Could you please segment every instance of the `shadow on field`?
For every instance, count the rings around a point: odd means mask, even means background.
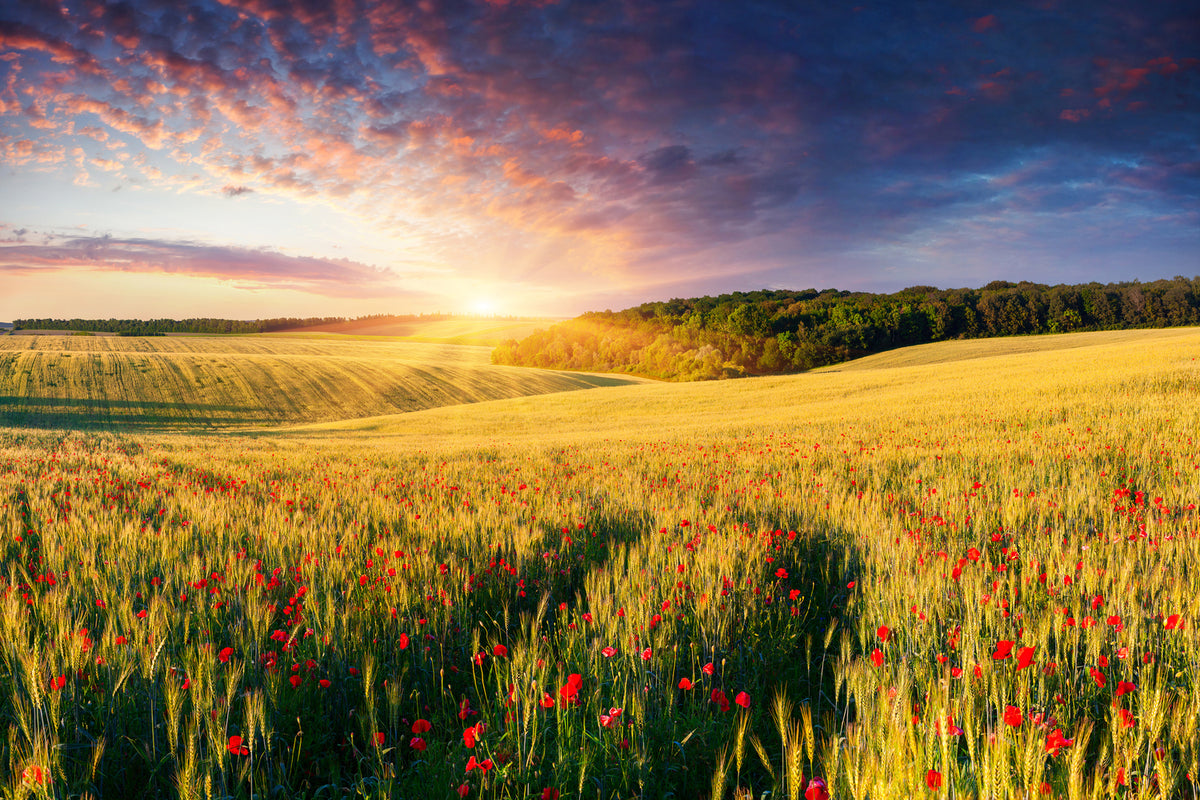
[[[143,401],[43,398],[0,396],[0,426],[47,429],[114,430],[128,429],[147,430],[262,424],[276,421],[256,409],[233,406],[205,405]]]

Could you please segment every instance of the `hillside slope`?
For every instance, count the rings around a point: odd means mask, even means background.
[[[487,348],[384,341],[329,340],[281,337],[157,337],[153,338],[28,336],[0,338],[0,425],[75,428],[220,428],[326,421],[426,409],[439,406],[627,383],[628,379],[492,366]]]
[[[899,413],[918,413],[930,428],[946,428],[972,421],[984,427],[1002,411],[1008,416],[1017,408],[1029,425],[1054,425],[1074,414],[1117,416],[1127,404],[1142,414],[1153,408],[1168,416],[1181,413],[1200,422],[1200,327],[1151,331],[1122,331],[933,344],[900,350],[801,375],[757,377],[738,381],[677,383],[616,387],[595,392],[510,399],[467,407],[441,408],[408,415],[360,419],[279,431],[281,436],[334,437],[347,442],[355,436],[472,447],[543,442],[695,437],[768,432],[818,424],[843,423],[848,427],[887,428]]]

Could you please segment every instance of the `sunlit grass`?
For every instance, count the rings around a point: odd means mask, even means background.
[[[295,337],[93,337],[13,336],[0,338],[0,422],[31,427],[224,428],[343,419],[626,382],[619,379],[491,366],[487,348],[380,340],[360,341]]]

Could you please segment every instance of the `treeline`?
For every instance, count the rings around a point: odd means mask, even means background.
[[[126,336],[151,336],[175,333],[212,334],[248,334],[272,332],[351,322],[401,322],[434,321],[453,318],[453,314],[401,315],[378,314],[352,318],[343,317],[275,318],[256,320],[238,320],[207,318],[195,318],[182,320],[164,319],[141,320],[135,319],[18,319],[13,322],[15,330],[63,330],[113,333]]]
[[[979,289],[949,289],[917,285],[889,295],[831,290],[769,290],[649,303],[621,311],[591,312],[520,340],[507,341],[493,351],[493,363],[564,369],[632,373],[669,380],[697,380],[803,371],[899,347],[951,339],[1200,324],[1200,276],[1142,283],[1055,285],[995,281]]]

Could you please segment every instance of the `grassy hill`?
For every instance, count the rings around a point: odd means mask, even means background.
[[[889,425],[899,414],[918,414],[940,425],[967,425],[974,414],[981,420],[1023,408],[1029,424],[1057,423],[1071,413],[1116,412],[1126,404],[1144,413],[1167,406],[1148,403],[1162,392],[1170,394],[1172,407],[1200,396],[1200,328],[1121,331],[947,342],[904,348],[800,375],[759,377],[730,382],[636,385],[577,395],[516,398],[473,407],[431,409],[420,413],[332,422],[290,430],[287,435],[318,436],[322,433],[420,439],[431,437],[470,448],[479,442],[481,430],[491,444],[652,437],[679,438],[794,429],[799,424]]]
[[[488,348],[376,340],[364,341],[295,337],[119,337],[13,336],[0,339],[0,424],[31,427],[141,427],[195,429],[324,421],[417,410],[446,405],[631,382],[623,379],[490,365]]]

